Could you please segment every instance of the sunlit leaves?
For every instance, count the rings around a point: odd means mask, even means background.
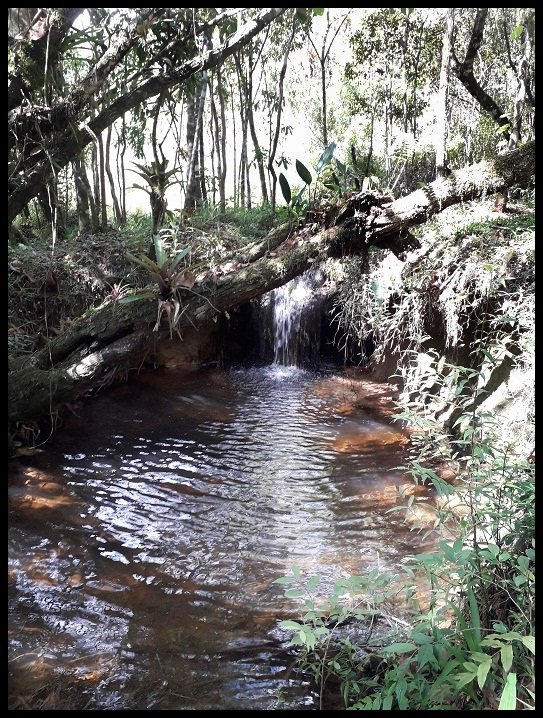
[[[413,651],[417,649],[417,646],[415,644],[406,642],[400,642],[396,643],[393,643],[387,646],[382,649],[383,654],[399,654],[408,653]]]
[[[317,174],[320,174],[325,167],[331,162],[335,152],[336,146],[336,142],[331,142],[326,148],[321,155],[317,163],[316,168]]]
[[[508,673],[511,667],[513,660],[513,650],[511,644],[507,644],[500,649],[500,657],[503,668],[505,673]]]
[[[516,687],[517,677],[515,673],[508,673],[506,681],[499,703],[498,710],[516,710]]]
[[[517,24],[511,33],[511,40],[514,41],[518,40],[522,35],[524,28],[525,27],[521,24]]]
[[[535,637],[532,635],[527,635],[529,636],[524,636],[520,639],[522,643],[526,646],[531,653],[535,655]]]

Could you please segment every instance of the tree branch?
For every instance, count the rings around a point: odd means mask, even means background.
[[[8,203],[8,220],[10,224],[32,198],[36,196],[53,174],[54,168],[61,169],[76,157],[92,140],[92,133],[97,135],[125,113],[165,89],[184,82],[197,72],[219,65],[239,49],[247,44],[261,30],[285,12],[289,8],[273,8],[263,11],[254,19],[249,21],[236,33],[219,47],[208,51],[182,64],[180,68],[167,74],[150,78],[140,86],[120,97],[91,121],[78,127],[70,127],[63,132],[55,133],[48,139],[47,146],[28,159],[27,176],[20,187],[12,183]]]
[[[496,122],[500,127],[508,123],[508,118],[506,114],[499,106],[481,86],[476,79],[473,72],[473,67],[476,56],[481,46],[485,24],[488,13],[488,8],[481,8],[477,10],[470,39],[464,61],[460,62],[453,50],[452,55],[454,72],[469,93],[477,100],[480,105]],[[509,140],[510,134],[507,130],[503,132],[504,139]]]

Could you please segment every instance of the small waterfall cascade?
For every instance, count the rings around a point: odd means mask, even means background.
[[[298,367],[306,364],[314,364],[318,362],[320,346],[322,303],[322,294],[321,290],[324,280],[322,270],[309,270],[288,283],[269,292],[262,300],[261,306],[265,328],[264,347],[264,354],[268,356],[273,352],[273,364]]]

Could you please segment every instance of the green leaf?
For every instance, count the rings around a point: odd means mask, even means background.
[[[469,630],[473,640],[476,645],[474,647],[470,647],[470,650],[477,650],[480,644],[481,638],[481,630],[480,617],[476,598],[471,586],[468,590],[468,598],[470,610],[471,627]],[[467,640],[467,633],[466,638]]]
[[[448,661],[440,674],[434,682],[434,688],[438,687],[445,682],[449,674],[455,670],[459,665],[458,661],[453,659]]]
[[[292,583],[295,582],[295,577],[283,576],[273,581],[274,584],[287,585]]]
[[[517,640],[522,641],[522,635],[515,631],[507,631],[507,632],[496,634],[488,634],[487,638],[495,638],[503,640]]]
[[[171,271],[174,271],[177,266],[181,260],[185,258],[190,252],[191,250],[191,246],[187,246],[176,254],[171,267]]]
[[[501,622],[494,622],[493,624],[493,628],[496,632],[500,633],[504,633],[507,632],[507,627]]]
[[[279,182],[283,196],[287,204],[290,204],[292,196],[291,189],[289,184],[286,178],[283,173],[279,173]]]
[[[304,634],[305,638],[305,644],[309,649],[313,649],[315,645],[316,641],[315,636],[313,632],[309,626],[305,626],[300,633],[300,635]]]
[[[421,645],[428,644],[432,644],[434,639],[427,634],[421,633],[411,633],[410,637],[416,644]]]
[[[331,142],[322,154],[317,163],[316,168],[318,174],[330,163],[333,157],[336,147],[336,142]]]
[[[324,8],[311,8],[312,11],[315,16],[322,16],[324,12]]]
[[[302,162],[297,159],[295,163],[296,170],[303,181],[307,184],[311,184],[312,180],[312,176],[310,172],[307,168]]]
[[[139,257],[137,257],[128,252],[126,254],[127,259],[138,264],[142,266],[148,270],[152,273],[159,273],[160,269],[157,264],[144,254]]]
[[[304,193],[308,185],[304,185],[302,188],[296,195],[293,199],[291,205],[294,208],[298,207],[303,205],[302,196]]]
[[[310,590],[314,589],[319,583],[321,579],[321,575],[317,575],[310,578],[307,583],[307,588]]]
[[[127,304],[132,303],[136,301],[147,299],[151,299],[155,297],[155,294],[149,291],[141,291],[140,293],[125,296],[118,299],[118,304]]]
[[[459,674],[455,677],[456,681],[457,689],[459,690],[469,683],[473,681],[477,674],[470,672],[464,672]]]
[[[153,239],[157,261],[157,265],[161,268],[165,267],[164,266],[165,259],[164,244],[162,239],[159,234],[154,234]]]
[[[346,171],[346,165],[336,158],[335,162],[338,170],[342,177],[345,177]]]
[[[523,25],[521,24],[517,24],[513,30],[511,34],[511,41],[515,41],[520,38],[524,29]]]
[[[151,177],[156,173],[154,165],[150,167],[141,163],[133,162],[134,165],[139,168],[140,172],[139,171],[140,176]],[[134,171],[136,170],[131,170]]]
[[[505,686],[500,699],[498,710],[516,710],[516,674],[512,673],[508,673]]]
[[[417,649],[417,647],[414,643],[402,642],[394,643],[387,646],[382,649],[382,653],[391,654],[399,654],[411,652]]]
[[[527,636],[522,636],[521,641],[531,652],[531,653],[535,655],[535,638],[532,634]]]
[[[151,195],[151,191],[148,189],[140,185],[136,184],[135,184],[133,185],[132,185],[131,189],[136,188],[134,189],[139,189],[145,192],[149,195]]]
[[[290,620],[284,620],[279,623],[279,626],[284,629],[291,630],[300,630],[302,626],[298,623],[294,621]]]
[[[488,543],[486,548],[493,556],[495,559],[498,555],[500,550],[498,546],[492,543]]]
[[[480,664],[477,671],[477,680],[480,690],[484,687],[489,670],[491,666],[491,660],[489,656],[487,661]]]
[[[383,703],[383,710],[390,710],[392,709],[393,697],[392,695],[389,695],[384,698]]]
[[[323,626],[318,626],[314,631],[315,636],[320,637],[326,635],[330,633],[329,629]]]
[[[295,589],[289,589],[285,592],[285,596],[291,598],[295,598],[299,597],[303,595],[303,593],[301,589],[293,588]]]
[[[420,671],[426,664],[430,663],[435,664],[436,662],[433,651],[433,646],[428,644],[421,646],[417,653],[417,662]]]
[[[500,651],[500,656],[503,667],[505,673],[508,673],[511,667],[513,659],[513,651],[512,646],[509,644],[502,647]]]
[[[486,637],[481,640],[481,647],[502,648],[504,644],[503,641],[493,639]]]

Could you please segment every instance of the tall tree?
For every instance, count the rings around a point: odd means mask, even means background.
[[[437,177],[445,177],[447,173],[446,161],[447,159],[447,152],[446,148],[448,131],[448,92],[450,72],[452,42],[454,29],[454,8],[449,8],[446,12],[440,72],[439,79],[439,86],[436,107],[436,119],[435,140],[436,162],[436,173]]]
[[[341,16],[333,23],[330,18],[330,10],[326,9],[326,24],[320,47],[317,47],[316,42],[313,40],[311,28],[306,26],[306,34],[311,45],[319,62],[321,90],[321,120],[322,140],[323,148],[328,147],[328,122],[327,99],[327,66],[332,47],[341,29],[347,21],[349,14],[349,10],[341,18]],[[329,36],[331,36],[329,42],[328,41]]]
[[[284,84],[288,61],[289,56],[297,29],[295,21],[288,36],[283,50],[282,63],[278,78],[276,95],[274,103],[276,114],[276,120],[275,127],[270,136],[270,148],[267,166],[269,172],[272,178],[271,185],[271,204],[272,212],[275,212],[276,204],[276,198],[277,176],[274,165],[275,159],[281,127],[281,120],[283,108],[284,90]]]
[[[258,168],[262,199],[263,204],[269,204],[268,192],[266,178],[264,158],[264,153],[261,147],[256,130],[254,115],[254,103],[255,99],[253,83],[253,74],[260,58],[264,47],[265,39],[263,40],[255,59],[252,46],[249,46],[248,57],[247,84],[247,102],[246,106],[248,123],[254,150],[255,160]]]
[[[200,148],[203,141],[202,129],[203,125],[205,100],[207,85],[207,73],[203,71],[198,79],[198,84],[194,93],[190,95],[187,104],[187,144],[188,160],[186,178],[186,185],[184,209],[191,212],[195,209],[196,205],[201,203],[202,199],[200,176],[204,169],[200,164],[201,157]]]
[[[226,124],[226,103],[224,82],[221,67],[219,66],[216,71],[217,85],[217,94],[219,102],[219,117],[220,131],[219,135],[220,149],[220,155],[221,159],[218,180],[219,185],[220,207],[220,213],[224,216],[226,209],[226,181],[227,169],[226,138],[227,133]]]

